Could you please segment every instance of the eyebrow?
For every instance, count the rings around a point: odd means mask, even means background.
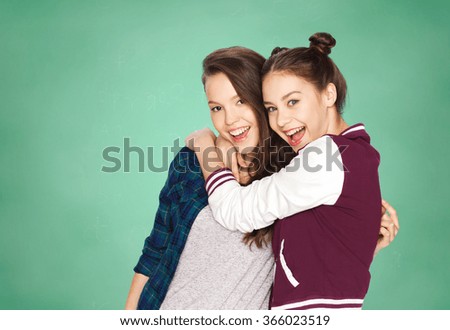
[[[207,102],[209,103],[207,104],[221,104],[220,102],[216,102],[216,101],[211,100]],[[235,94],[237,95],[235,95],[230,99],[233,100],[237,98],[240,98],[239,95]]]
[[[290,96],[291,95],[296,93],[300,93],[301,95],[301,92],[299,91],[293,91],[283,96],[281,99],[284,100]]]
[[[293,94],[298,93],[302,94],[301,93],[300,91],[293,91],[291,92],[290,92],[282,97],[281,100],[284,100]],[[264,104],[272,104],[272,102],[270,102],[264,101]]]

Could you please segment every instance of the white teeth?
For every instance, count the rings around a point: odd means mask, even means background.
[[[304,127],[298,127],[300,128],[296,128],[291,130],[287,132],[286,131],[286,135],[291,136],[300,131],[304,129]]]
[[[233,131],[228,132],[231,134],[231,135],[236,137],[237,136],[242,134],[246,131],[249,130],[250,127],[248,126],[246,127],[237,129]]]

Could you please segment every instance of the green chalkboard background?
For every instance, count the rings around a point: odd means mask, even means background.
[[[306,46],[309,35],[319,31],[329,31],[338,40],[332,56],[348,80],[349,92],[345,118],[350,123],[364,122],[382,156],[380,172],[383,196],[396,207],[400,216],[401,230],[395,242],[378,256],[372,266],[372,280],[364,309],[450,309],[450,256],[449,145],[450,103],[449,82],[450,72],[449,1],[361,1],[357,0],[299,1],[288,0],[166,1],[12,1],[0,0],[0,9],[0,305],[0,309],[123,309],[136,262],[145,238],[151,230],[159,193],[168,172],[160,170],[150,171],[147,166],[140,172],[137,152],[131,154],[128,172],[123,165],[125,143],[142,148],[153,147],[151,164],[160,167],[174,156],[171,152],[166,157],[162,150],[196,129],[211,125],[200,79],[202,59],[214,49],[236,45],[249,47],[267,56],[274,46]],[[102,167],[112,165],[103,159],[102,152],[107,147],[120,147],[121,169],[113,173],[102,172]]]

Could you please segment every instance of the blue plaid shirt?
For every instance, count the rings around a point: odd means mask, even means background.
[[[138,309],[159,309],[164,299],[172,280],[192,225],[198,214],[208,204],[208,197],[205,189],[203,176],[194,152],[184,146],[180,151],[170,165],[168,177],[159,197],[160,203],[156,215],[153,230],[147,238],[139,261],[134,269],[135,273],[140,273],[149,277],[149,279],[144,287],[139,300]]]

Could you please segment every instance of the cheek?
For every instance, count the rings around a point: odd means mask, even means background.
[[[220,112],[211,112],[210,114],[212,123],[216,130],[220,132],[223,129],[224,125],[224,117],[221,112],[223,111],[218,111]]]
[[[273,114],[269,114],[268,119],[269,117],[269,125],[272,130],[277,131],[277,123],[276,116]]]
[[[317,126],[317,124],[321,119],[321,111],[315,103],[313,103],[306,106],[302,112],[301,110],[302,115],[302,119],[309,125],[307,126]]]
[[[320,109],[315,113],[314,114],[313,119],[314,117],[316,127],[320,128],[321,127],[324,125],[325,125],[326,119],[326,110]]]
[[[240,111],[240,115],[242,119],[253,125],[257,125],[258,122],[257,117],[254,110],[249,106],[248,105],[244,105],[244,106]]]
[[[258,144],[259,140],[260,131],[258,127],[256,127],[254,128],[253,137],[253,141],[255,146]]]
[[[326,123],[325,124],[325,119],[320,111],[318,111],[310,114],[308,122],[309,122],[309,130],[312,138],[315,139],[319,137],[324,134],[323,129]]]

